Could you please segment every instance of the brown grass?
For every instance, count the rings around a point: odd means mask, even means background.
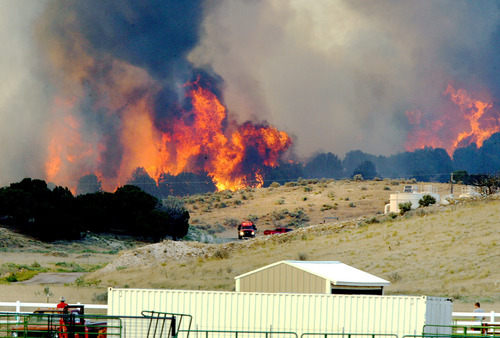
[[[297,207],[302,207],[314,226],[302,228],[285,235],[261,236],[251,240],[219,245],[214,254],[204,257],[191,257],[184,260],[164,263],[152,268],[126,268],[104,275],[97,273],[87,276],[87,281],[99,284],[85,287],[65,286],[59,291],[72,301],[89,302],[95,294],[104,292],[107,286],[123,287],[220,290],[234,290],[234,277],[278,260],[337,260],[391,281],[386,294],[403,294],[454,297],[454,311],[471,311],[473,302],[480,300],[485,311],[498,310],[500,287],[499,249],[500,237],[500,199],[480,199],[443,207],[431,207],[413,212],[407,217],[399,217],[393,220],[377,213],[382,211],[390,193],[401,188],[386,181],[376,182],[333,181],[309,185],[311,190],[305,191],[303,186],[242,190],[223,197],[221,193],[203,197],[204,201],[198,201],[188,204],[191,211],[191,221],[197,218],[199,223],[212,224],[230,218],[243,219],[250,215],[258,216],[259,231],[290,221],[286,218],[272,221],[270,214],[285,207],[290,211]],[[33,301],[44,299],[34,294],[43,287],[12,285],[0,285],[2,301],[23,299]],[[338,216],[341,221],[322,224],[324,217]],[[230,207],[223,208],[212,207],[217,202],[216,195]],[[338,203],[337,208],[321,211],[321,205]],[[442,196],[448,192],[449,185],[437,185]],[[226,236],[234,237],[235,230],[230,228]],[[231,204],[236,197],[241,203]],[[274,204],[281,198],[284,204]],[[34,258],[29,258],[25,263],[32,263]],[[43,258],[37,258],[38,263],[43,263]],[[357,207],[348,207],[352,201]]]

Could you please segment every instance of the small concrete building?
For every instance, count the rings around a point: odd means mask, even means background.
[[[390,285],[390,282],[350,266],[337,261],[290,261],[286,260],[277,262],[235,277],[236,285],[235,290],[238,292],[264,292],[311,293],[338,294],[375,295],[384,295],[384,287]]]
[[[425,195],[429,195],[435,198],[438,205],[440,202],[440,196],[437,192],[437,188],[430,185],[428,185],[419,188],[418,186],[410,185],[405,185],[403,191],[404,192],[397,192],[394,194],[390,194],[390,203],[385,206],[384,213],[386,214],[390,212],[397,213],[400,211],[399,206],[400,203],[404,203],[411,202],[411,208],[416,210],[419,206],[419,202]]]

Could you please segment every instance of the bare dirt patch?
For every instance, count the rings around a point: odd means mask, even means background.
[[[25,281],[19,283],[22,284],[69,284],[73,283],[80,277],[84,275],[84,273],[39,273],[34,277]]]

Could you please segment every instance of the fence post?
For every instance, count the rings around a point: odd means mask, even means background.
[[[21,308],[21,303],[18,299],[18,301],[16,301],[16,313],[20,313],[21,311],[20,312]]]

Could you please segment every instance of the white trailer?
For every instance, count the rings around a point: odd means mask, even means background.
[[[446,298],[422,296],[333,295],[329,294],[269,293],[175,290],[108,288],[108,315],[117,316],[139,316],[143,310],[163,312],[189,314],[193,319],[191,328],[199,330],[252,331],[290,331],[298,334],[318,332],[327,333],[364,333],[395,334],[399,337],[406,335],[421,335],[424,325],[452,325],[452,302]],[[438,333],[448,333],[444,328]]]

